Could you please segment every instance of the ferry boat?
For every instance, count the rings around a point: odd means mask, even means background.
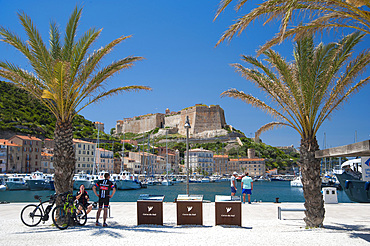
[[[361,158],[345,161],[341,166],[345,171],[341,174],[335,174],[337,177],[342,187],[350,200],[361,203],[370,203],[370,181],[362,181],[362,177]]]
[[[122,190],[138,189],[142,188],[141,183],[137,180],[134,177],[130,172],[126,171],[122,171],[119,175],[113,175],[113,179],[114,178],[116,183],[117,189]]]
[[[26,177],[26,181],[28,185],[30,190],[50,190],[51,188],[49,181],[47,180],[42,172],[38,171],[34,172],[32,172],[31,175]]]
[[[8,177],[5,181],[6,185],[8,190],[28,190],[29,188],[29,187],[25,179],[24,178],[19,176],[15,174],[15,175]]]
[[[79,190],[81,185],[84,185],[86,190],[91,189],[92,189],[93,185],[92,180],[89,175],[88,175],[82,171],[75,175],[74,179],[73,188],[75,190]]]

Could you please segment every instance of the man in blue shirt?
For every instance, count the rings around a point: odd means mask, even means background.
[[[252,195],[253,186],[253,182],[252,178],[248,176],[248,172],[245,172],[245,176],[242,179],[241,183],[243,198],[243,204],[245,203],[245,199],[246,193],[248,196],[248,203],[251,204],[250,199],[251,193]]]

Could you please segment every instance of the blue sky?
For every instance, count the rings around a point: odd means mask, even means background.
[[[90,120],[103,122],[107,133],[114,126],[117,120],[152,113],[163,113],[167,107],[174,112],[199,103],[210,105],[217,104],[224,108],[227,123],[242,131],[248,136],[252,136],[259,127],[273,120],[269,115],[238,100],[227,98],[220,98],[221,93],[230,88],[237,88],[264,100],[265,96],[251,83],[240,77],[228,64],[240,61],[240,54],[254,55],[257,48],[274,35],[279,26],[278,22],[264,26],[261,21],[257,21],[240,36],[227,43],[214,47],[221,35],[234,20],[243,13],[246,13],[260,1],[252,1],[238,14],[230,6],[214,23],[213,20],[219,0],[192,1],[164,0],[70,1],[56,1],[52,0],[34,1],[10,1],[0,0],[0,25],[8,28],[25,37],[16,13],[23,10],[31,17],[45,40],[47,40],[49,23],[52,19],[58,23],[61,31],[65,29],[66,23],[75,6],[84,6],[78,33],[80,35],[91,27],[103,28],[103,32],[93,48],[96,49],[121,36],[132,35],[134,36],[120,45],[105,59],[105,64],[127,56],[141,56],[146,59],[137,63],[133,68],[124,71],[108,80],[107,89],[125,85],[145,85],[153,88],[152,92],[125,93],[111,98],[83,110],[81,114]],[[320,148],[324,147],[324,132],[326,136],[326,147],[333,147],[353,143],[357,131],[357,141],[369,140],[370,131],[369,125],[370,117],[366,102],[370,91],[369,84],[331,116],[331,120],[324,123],[317,135]],[[280,128],[262,134],[261,137],[264,142],[273,146],[300,145],[300,136],[291,128]],[[0,43],[0,59],[10,61],[29,69],[30,67],[19,53],[5,43]],[[287,41],[273,48],[278,51],[290,61],[292,58],[293,45],[291,41]],[[329,33],[321,37],[325,42],[338,40],[343,33]],[[366,37],[357,50],[362,50],[368,47],[370,37]],[[369,76],[368,70],[363,77]]]

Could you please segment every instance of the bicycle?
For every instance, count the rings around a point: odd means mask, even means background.
[[[86,224],[87,220],[87,214],[85,209],[83,205],[76,202],[76,198],[70,192],[66,192],[66,193],[61,194],[62,198],[62,201],[64,204],[56,206],[53,210],[52,213],[52,219],[56,227],[62,230],[66,229],[72,224],[76,224],[82,226]]]
[[[44,224],[49,218],[49,214],[56,201],[56,194],[48,196],[50,200],[42,202],[41,196],[35,195],[34,198],[39,201],[39,205],[31,204],[30,204],[26,206],[22,209],[20,217],[21,217],[21,221],[27,226],[32,227],[37,226],[42,220]],[[47,203],[50,203],[45,210],[43,205]]]

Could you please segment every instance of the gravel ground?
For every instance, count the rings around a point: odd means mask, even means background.
[[[255,203],[242,205],[242,227],[232,226],[215,226],[215,203],[203,203],[203,226],[177,226],[176,221],[176,203],[164,203],[164,226],[146,225],[137,225],[136,203],[111,203],[112,217],[107,220],[109,227],[105,228],[95,226],[95,211],[90,212],[87,224],[82,227],[71,227],[63,231],[51,226],[52,220],[34,227],[27,227],[20,221],[20,212],[26,203],[0,204],[0,245],[8,246],[15,245],[19,246],[34,245],[102,245],[106,244],[113,245],[201,245],[251,244],[256,245],[323,245],[327,246],[334,245],[370,245],[370,204],[345,203],[341,204],[326,204],[325,228],[315,229],[305,229],[303,212],[282,212],[282,220],[277,219],[277,207],[292,208],[303,208],[303,203]]]

